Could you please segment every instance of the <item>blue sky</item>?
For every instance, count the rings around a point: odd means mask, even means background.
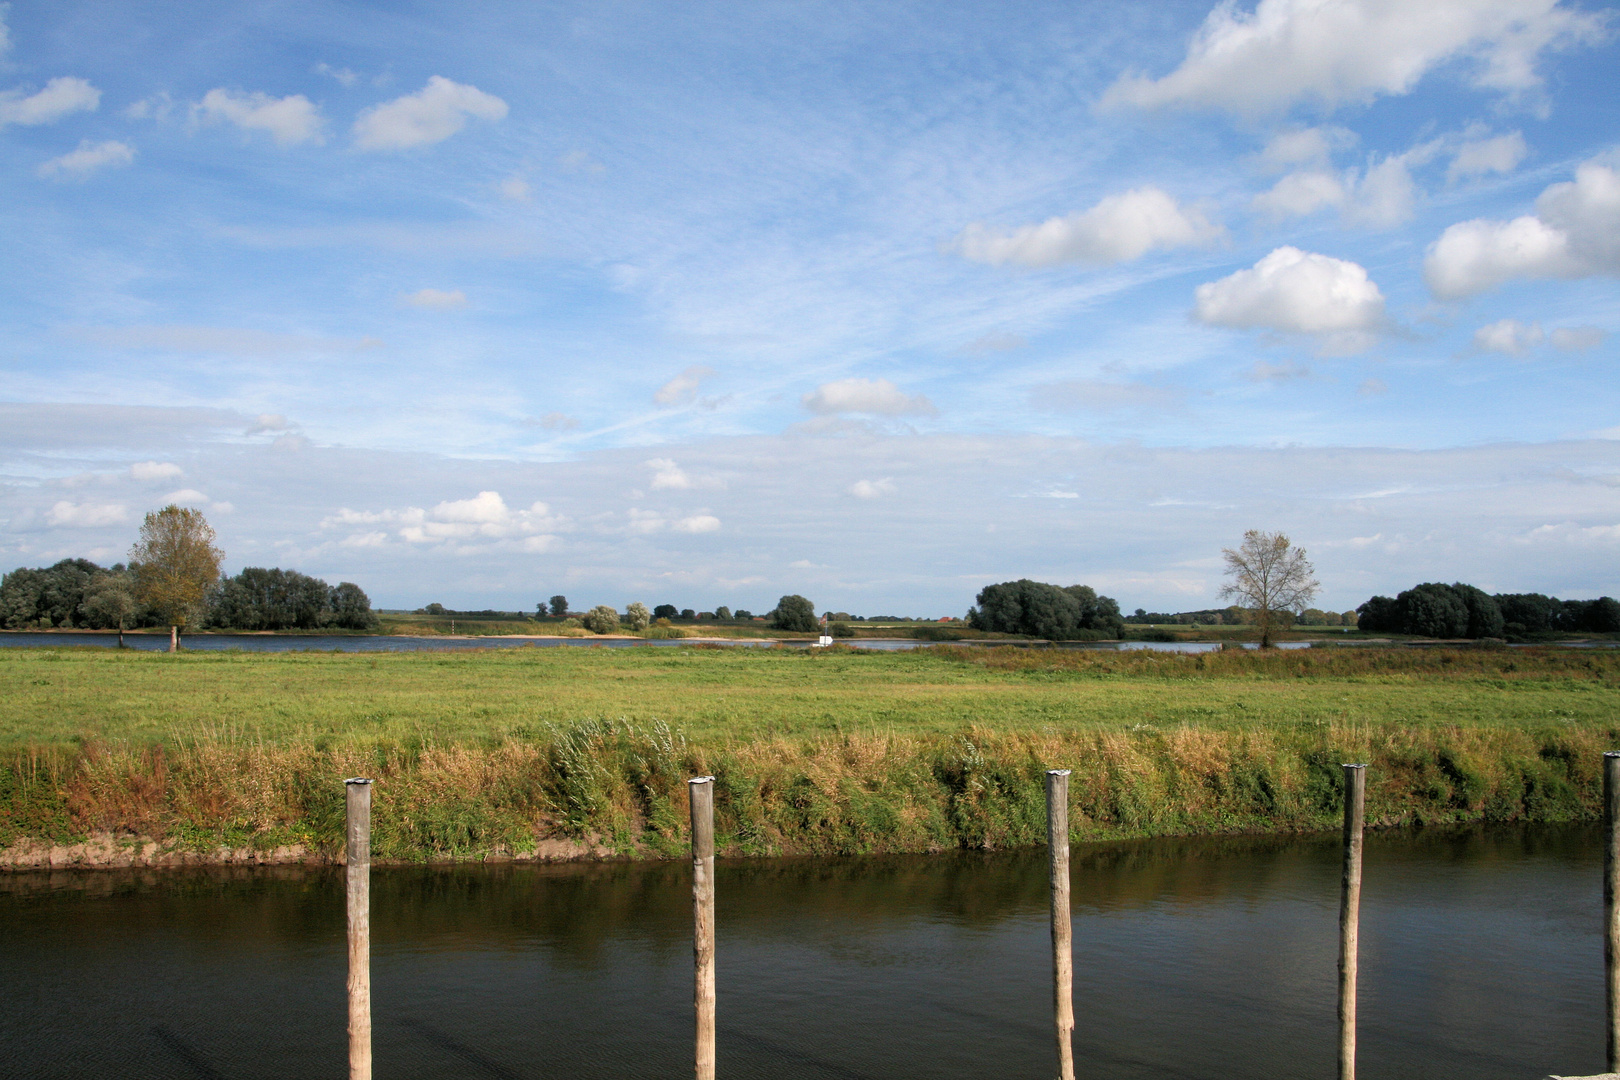
[[[1249,528],[1282,529],[1308,549],[1333,609],[1433,578],[1579,597],[1620,592],[1620,336],[1620,21],[1613,8],[1536,0],[1409,3],[1271,0],[1212,9],[1209,4],[243,5],[9,4],[0,61],[0,562],[33,566],[69,555],[121,559],[144,513],[174,499],[205,510],[233,568],[276,564],[362,584],[383,606],[525,607],[559,590],[575,601],[767,608],[786,591],[850,612],[961,613],[984,583],[1018,576],[1092,584],[1130,608],[1188,609],[1217,603],[1221,552]]]

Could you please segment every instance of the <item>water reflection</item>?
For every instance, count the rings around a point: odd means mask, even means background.
[[[1049,1077],[1051,1068],[1044,852],[830,860],[723,861],[718,874],[721,1072],[736,1077]],[[0,880],[0,1076],[340,1077],[344,1064],[341,877],[335,871],[280,868],[255,871],[16,874]],[[680,863],[379,869],[373,882],[374,988],[378,1077],[641,1077],[687,1075],[690,1069],[690,876]],[[1107,1078],[1332,1076],[1338,856],[1334,840],[1171,840],[1075,850],[1076,1054],[1082,1076]],[[1363,913],[1362,1076],[1519,1077],[1598,1071],[1602,1062],[1599,837],[1584,827],[1370,836]]]

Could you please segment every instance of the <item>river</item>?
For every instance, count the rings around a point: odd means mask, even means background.
[[[1049,1078],[1053,1073],[1044,851],[826,860],[721,860],[718,873],[719,1075],[764,1080]],[[258,870],[0,874],[0,1074],[8,1077],[231,1078],[344,1076],[344,920],[340,871],[270,867]],[[691,1076],[690,869],[680,863],[377,869],[373,884],[374,1014],[378,1078],[645,1078]],[[1338,844],[1331,838],[1167,840],[1077,848],[1073,859],[1077,1075],[1092,1079],[1333,1077]],[[1539,827],[1369,834],[1362,913],[1360,1077],[1511,1080],[1602,1071],[1601,839],[1592,827]]]

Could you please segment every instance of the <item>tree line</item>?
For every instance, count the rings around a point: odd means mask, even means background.
[[[141,601],[137,579],[139,567],[120,563],[106,568],[86,559],[65,559],[47,568],[18,568],[0,578],[0,626],[13,630],[62,628],[101,629],[128,629],[169,625],[170,615],[159,604]],[[340,629],[366,630],[378,625],[366,593],[358,586],[347,581],[335,586],[292,569],[250,567],[233,576],[221,576],[205,594],[190,626],[235,630]]]
[[[1065,587],[1024,579],[987,586],[977,594],[976,603],[967,613],[967,623],[975,630],[1027,635],[1052,640],[1097,640],[1120,637],[1125,626],[1116,600],[1099,594],[1089,586],[1075,585]]]
[[[1360,630],[1369,632],[1396,633],[1442,638],[1528,638],[1553,633],[1620,633],[1620,602],[1606,596],[1591,600],[1563,600],[1537,593],[1489,594],[1469,584],[1423,583],[1401,592],[1396,597],[1374,596],[1358,608]]]

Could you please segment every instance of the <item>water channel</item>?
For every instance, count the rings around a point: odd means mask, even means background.
[[[1049,1078],[1053,1072],[1044,851],[826,860],[721,860],[719,875],[719,1075],[764,1080]],[[234,1078],[341,1077],[345,1073],[343,903],[338,870],[271,868],[248,871],[119,871],[0,875],[0,1074],[7,1077]],[[378,1078],[625,1078],[691,1075],[690,869],[679,863],[377,869],[373,887],[374,1008]],[[1091,1079],[1333,1077],[1338,843],[1327,838],[1166,840],[1075,849],[1076,1072]],[[1362,916],[1360,1077],[1504,1080],[1599,1072],[1603,1063],[1600,837],[1593,827],[1539,827],[1369,834]]]

